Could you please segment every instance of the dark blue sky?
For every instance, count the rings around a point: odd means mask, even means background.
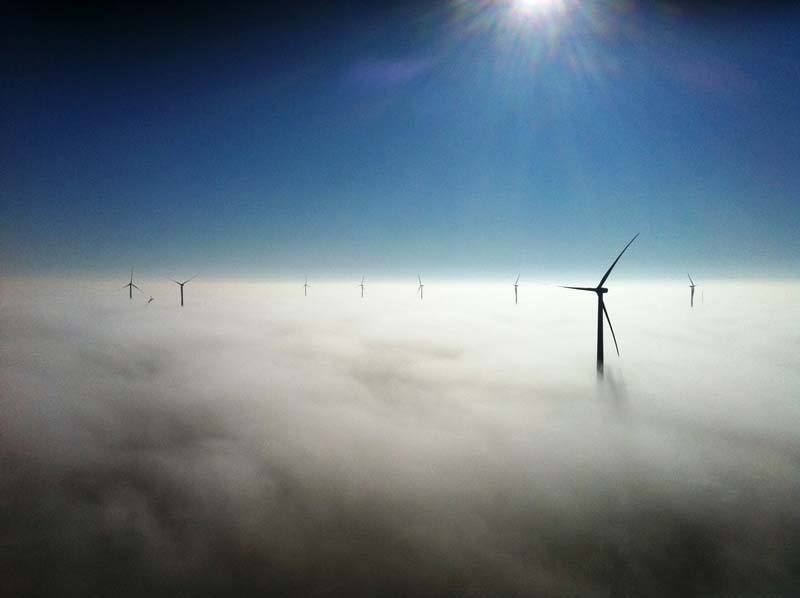
[[[642,233],[627,275],[667,276],[796,275],[800,261],[800,12],[773,4],[757,9],[738,2],[692,11],[689,3],[668,5],[567,0],[549,14],[519,14],[505,2],[315,3],[285,3],[279,7],[196,7],[187,15],[170,2],[158,10],[14,8],[4,14],[0,130],[0,257],[3,271],[18,274],[65,271],[99,275],[124,272],[134,263],[141,272],[258,276],[345,275],[401,276],[418,271],[451,276],[551,275],[557,271],[601,271],[635,231]]]

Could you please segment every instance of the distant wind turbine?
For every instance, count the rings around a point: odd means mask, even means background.
[[[597,293],[598,303],[597,328],[597,369],[599,373],[603,372],[604,353],[603,346],[603,314],[609,325],[614,341],[617,354],[619,355],[619,351],[618,346],[610,318],[604,304],[603,295],[608,292],[607,288],[603,287],[611,272],[619,260],[628,248],[635,240],[639,236],[638,232],[625,247],[611,265],[595,288],[587,287],[576,287],[566,286],[561,288],[593,292]]]
[[[520,276],[519,273],[513,285],[514,287],[515,300],[515,304],[518,304],[518,289]]]
[[[424,290],[424,285],[421,280],[421,277],[418,273],[418,277],[419,285],[417,291],[418,296],[419,294],[420,300],[423,300]]]
[[[690,287],[690,307],[693,307],[693,300],[695,292],[695,288],[696,286],[693,282],[693,281],[691,277],[687,272],[688,279],[689,277]]]
[[[152,302],[154,301],[154,297],[150,296],[147,302],[147,306],[148,305]]]
[[[184,307],[184,285],[193,280],[199,275],[197,274],[192,277],[182,282],[176,281],[178,280],[170,279],[170,280],[180,286],[180,292],[181,306]]]
[[[132,266],[131,270],[130,279],[129,283],[123,286],[122,288],[128,288],[129,292],[129,299],[132,299],[132,291],[134,288],[141,292],[142,292],[140,288],[136,285],[133,282],[133,274],[134,270]]]
[[[365,278],[366,277],[362,276],[362,280],[359,286],[361,289],[361,298],[365,297],[364,296]]]
[[[308,279],[306,275],[305,279],[304,288],[304,296],[307,296],[307,289],[311,287],[310,286],[308,283]]]

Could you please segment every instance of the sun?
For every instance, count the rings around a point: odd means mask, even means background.
[[[514,13],[522,17],[529,16],[543,16],[550,13],[561,11],[564,7],[564,0],[511,0],[511,7]]]

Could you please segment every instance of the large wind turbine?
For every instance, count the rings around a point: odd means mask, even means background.
[[[604,314],[609,326],[618,356],[619,351],[612,324],[604,303],[603,296],[609,290],[603,286],[614,267],[627,249],[639,235],[638,232],[625,247],[611,265],[595,288],[587,287],[572,287],[566,286],[562,288],[595,292],[598,299],[597,332],[597,369],[601,374],[603,370],[604,355],[603,344],[603,316]]]
[[[418,277],[419,285],[417,291],[418,296],[419,294],[420,300],[423,300],[424,289],[424,285],[421,280],[421,277],[418,273]]]
[[[135,288],[141,292],[142,292],[140,288],[136,285],[133,282],[133,274],[134,270],[132,266],[131,270],[130,279],[129,283],[123,286],[122,288],[128,288],[129,292],[129,299],[132,299],[132,292],[133,288]]]
[[[180,292],[181,306],[184,307],[184,285],[196,278],[199,275],[197,274],[192,277],[182,282],[176,281],[178,280],[170,279],[170,280],[180,286]]]
[[[518,304],[518,289],[520,276],[519,273],[513,285],[514,287],[515,300],[515,304]]]
[[[304,296],[307,296],[307,289],[311,287],[310,286],[308,283],[308,279],[306,275],[305,279],[304,288]]]
[[[359,286],[361,289],[361,298],[365,297],[364,296],[365,278],[366,277],[362,276],[362,280]]]
[[[695,288],[696,286],[693,282],[690,275],[687,273],[688,279],[689,277],[690,287],[690,307],[693,307],[693,300],[695,292]]]

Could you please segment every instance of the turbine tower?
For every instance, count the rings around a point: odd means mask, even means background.
[[[518,289],[520,276],[519,273],[513,285],[514,286],[515,304],[518,304]]]
[[[130,279],[129,283],[123,286],[122,288],[128,288],[129,292],[129,300],[133,299],[132,298],[132,292],[133,288],[135,288],[141,292],[142,292],[140,288],[136,285],[133,282],[133,274],[134,270],[132,266],[131,270]]]
[[[696,286],[693,282],[690,275],[687,273],[688,279],[689,277],[690,287],[690,307],[693,307],[693,300],[695,292],[695,288]]]
[[[420,300],[423,300],[424,289],[424,285],[421,280],[421,277],[418,273],[418,277],[419,285],[417,291],[418,296],[419,294]]]
[[[604,315],[611,331],[617,353],[619,356],[619,350],[612,324],[604,303],[603,295],[608,292],[607,288],[603,287],[611,272],[619,260],[628,248],[635,240],[639,236],[638,232],[629,242],[617,257],[603,276],[596,288],[586,287],[576,287],[566,286],[562,288],[584,291],[596,292],[598,301],[597,324],[597,367],[598,373],[602,374],[603,370],[604,357],[603,342],[603,317]]]
[[[197,274],[192,277],[182,282],[176,281],[178,280],[170,279],[170,280],[180,286],[180,293],[181,307],[185,306],[184,305],[184,285],[196,278],[199,275]]]
[[[308,279],[306,275],[305,279],[304,288],[304,296],[307,296],[307,289],[311,287],[310,286],[308,283]]]
[[[364,298],[365,276],[362,276],[362,280],[359,286],[361,289],[361,298]]]

